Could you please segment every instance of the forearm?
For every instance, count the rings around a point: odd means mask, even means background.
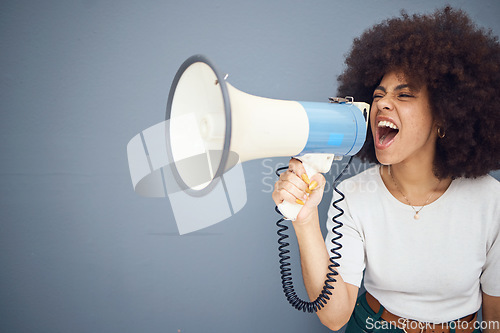
[[[491,296],[483,293],[482,302],[482,316],[483,321],[487,323],[486,327],[483,331],[486,333],[500,333],[500,297]]]
[[[306,220],[298,220],[294,222],[294,228],[296,233],[300,251],[303,280],[310,300],[315,300],[321,292],[324,286],[327,275],[330,272],[328,268],[330,264],[330,256],[326,247],[320,228],[317,210]],[[334,330],[340,329],[349,319],[353,309],[357,294],[358,288],[344,282],[339,274],[334,278],[338,281],[331,284],[334,288],[327,304],[317,314],[323,324]]]

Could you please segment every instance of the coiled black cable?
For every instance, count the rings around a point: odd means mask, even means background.
[[[347,164],[334,181],[333,185],[334,191],[340,195],[340,198],[334,201],[332,205],[340,212],[332,218],[334,225],[332,232],[334,236],[331,241],[333,245],[331,252],[330,263],[328,267],[329,271],[326,276],[325,284],[317,299],[311,302],[300,299],[294,289],[291,270],[291,263],[287,261],[290,259],[288,247],[289,243],[285,241],[289,236],[285,233],[289,228],[281,222],[286,219],[282,218],[275,223],[279,228],[277,233],[279,237],[278,242],[279,243],[280,271],[283,290],[286,297],[290,304],[298,310],[311,313],[316,312],[324,307],[332,294],[331,290],[335,288],[331,284],[336,282],[335,278],[338,274],[335,268],[341,266],[335,260],[341,259],[341,255],[338,251],[343,247],[338,241],[343,235],[337,230],[344,225],[337,219],[345,213],[337,204],[346,198],[343,193],[337,189],[337,184],[349,166],[353,157],[351,156]],[[276,170],[276,174],[279,178],[281,171],[289,169],[287,167],[281,167]],[[283,216],[276,205],[275,210],[278,214]]]

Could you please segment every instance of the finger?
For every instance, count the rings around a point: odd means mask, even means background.
[[[280,193],[280,192],[275,190],[272,194],[272,198],[276,205],[277,205],[281,204],[284,200],[284,199]]]
[[[289,168],[294,174],[298,175],[307,186],[306,186],[305,190],[307,194],[310,194],[312,190],[318,186],[317,181],[311,187],[311,181],[312,181],[307,174],[305,169],[301,161],[297,159],[293,158],[291,159]],[[302,188],[301,185],[300,188]]]
[[[311,180],[306,191],[310,191],[311,192],[317,189],[320,189],[324,187],[326,183],[325,177],[322,174],[318,173],[311,177]]]
[[[284,188],[279,191],[279,196],[285,201],[293,203],[299,203],[303,205],[307,200],[307,197],[303,198],[298,198],[294,195],[289,192],[285,189]]]
[[[292,158],[289,163],[289,171],[290,171],[299,176],[300,176],[307,173],[306,172],[304,166],[303,166],[301,161],[295,158]]]
[[[307,184],[309,185],[311,181],[310,180],[307,174],[305,173],[304,172],[301,176],[302,180]]]
[[[281,193],[282,190],[286,191],[296,199],[307,200],[307,192],[306,194],[307,185],[300,179],[294,175],[290,175],[291,180],[280,181],[276,182],[275,187],[275,192]],[[291,197],[289,201],[292,199]]]
[[[302,178],[291,172],[288,172],[281,175],[279,180],[277,186],[283,186],[287,183],[289,183],[296,187],[301,191],[305,192],[307,189],[309,185]]]

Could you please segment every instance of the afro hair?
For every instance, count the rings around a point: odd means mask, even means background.
[[[474,178],[500,168],[500,124],[499,120],[500,96],[500,46],[497,37],[489,30],[477,27],[463,11],[454,9],[448,6],[427,15],[409,15],[402,11],[400,17],[392,18],[374,26],[355,39],[352,48],[346,58],[346,68],[338,78],[339,83],[338,96],[354,96],[361,101],[371,101],[373,92],[385,74],[393,70],[401,71],[410,82],[426,86],[429,92],[429,100],[433,116],[445,132],[445,137],[437,139],[434,172],[438,178],[457,177]],[[377,163],[372,135],[369,128],[366,142],[358,155],[364,161]]]

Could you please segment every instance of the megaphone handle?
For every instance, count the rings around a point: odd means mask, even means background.
[[[318,172],[325,173],[329,171],[331,167],[334,158],[334,154],[306,154],[295,158],[301,161],[303,165],[307,175],[309,179]],[[279,210],[286,220],[295,221],[303,205],[297,203],[293,203],[284,201],[277,206]]]

